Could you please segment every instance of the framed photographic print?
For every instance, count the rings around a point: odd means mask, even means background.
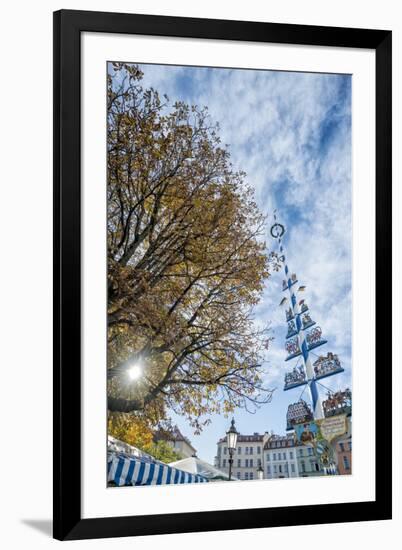
[[[54,532],[58,540],[388,519],[391,514],[391,31],[385,31],[62,10],[54,14]]]

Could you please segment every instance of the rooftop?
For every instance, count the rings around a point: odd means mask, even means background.
[[[271,435],[271,436],[265,444],[263,449],[269,449],[287,447],[294,447],[295,445],[295,440],[293,434],[289,434],[289,435],[282,436],[278,435]]]
[[[262,442],[264,438],[264,434],[255,433],[251,435],[245,435],[239,434],[237,440],[238,443],[247,442]],[[218,444],[226,442],[226,436],[219,439]]]
[[[171,441],[178,441],[176,442],[182,441],[186,443],[195,451],[197,450],[193,446],[188,438],[182,434],[177,425],[176,425],[170,430],[159,430],[154,433],[154,438],[157,442],[158,440]]]

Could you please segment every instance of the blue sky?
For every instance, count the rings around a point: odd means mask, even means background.
[[[234,168],[244,170],[255,191],[258,205],[273,221],[272,214],[275,208],[287,229],[284,242],[289,269],[297,273],[299,282],[307,287],[303,295],[310,307],[311,316],[321,328],[329,344],[317,351],[338,353],[346,373],[324,380],[325,386],[334,389],[351,386],[351,76],[343,75],[152,65],[139,64],[144,74],[143,85],[167,94],[172,103],[177,100],[208,107],[212,119],[220,123],[222,142],[228,146]],[[277,388],[271,403],[263,406],[253,415],[241,410],[234,411],[236,426],[241,433],[266,432],[285,433],[285,417],[288,404],[297,401],[302,389],[283,392],[283,377],[290,364],[284,362],[286,355],[284,344],[286,331],[285,310],[278,305],[283,296],[281,286],[282,272],[268,279],[262,299],[255,312],[255,322],[261,324],[272,323],[274,340],[267,355],[268,362],[265,368],[266,385]],[[175,416],[174,421],[193,443],[200,457],[212,463],[216,452],[216,443],[229,427],[230,418],[215,416],[200,436],[195,436],[184,420]],[[269,222],[266,240],[268,249],[276,245],[269,236]],[[320,392],[323,397],[326,391],[321,386]],[[302,397],[308,398],[307,389]]]

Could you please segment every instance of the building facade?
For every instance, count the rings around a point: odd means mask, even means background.
[[[299,477],[308,477],[320,475],[324,474],[320,467],[320,464],[312,445],[304,445],[296,447],[296,452],[298,464]]]
[[[312,445],[298,445],[295,440],[293,433],[284,436],[276,435],[271,435],[264,447],[264,478],[270,479],[277,478],[300,477],[308,477],[322,474],[314,449]]]
[[[175,452],[183,458],[189,458],[196,455],[196,449],[192,445],[189,439],[182,434],[177,426],[174,426],[172,430],[168,431],[160,432],[156,432],[154,435],[154,441],[165,441],[173,448]]]
[[[232,478],[240,480],[249,480],[258,479],[258,470],[261,465],[263,472],[263,478],[268,479],[297,477],[307,477],[324,474],[320,469],[319,462],[316,456],[312,445],[297,445],[293,433],[284,436],[266,433],[262,434],[238,435],[236,449],[233,455]],[[229,473],[229,460],[230,456],[228,451],[226,437],[219,439],[217,446],[217,455],[215,459],[215,466],[226,473]]]
[[[232,478],[240,480],[249,480],[258,479],[258,467],[264,467],[264,446],[269,437],[269,433],[263,434],[255,433],[251,435],[238,435],[236,449],[233,455]],[[227,474],[229,471],[229,462],[230,456],[228,450],[226,437],[219,439],[217,446],[217,455],[215,458],[215,466]]]
[[[338,471],[340,475],[350,475],[352,472],[352,437],[348,437],[340,440],[336,443],[336,450],[338,467]]]
[[[264,478],[268,479],[294,477],[298,477],[299,473],[297,455],[297,450],[293,434],[284,436],[271,435],[264,446]]]

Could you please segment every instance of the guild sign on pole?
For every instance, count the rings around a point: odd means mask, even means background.
[[[323,419],[319,421],[321,433],[324,439],[330,442],[337,437],[344,435],[347,431],[346,414],[343,414]]]

